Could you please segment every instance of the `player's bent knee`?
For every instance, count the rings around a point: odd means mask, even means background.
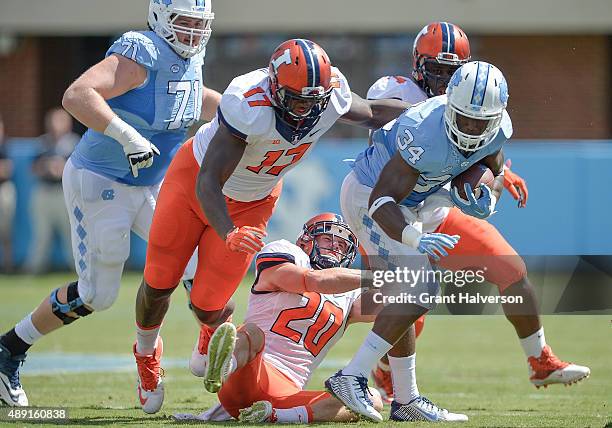
[[[501,294],[512,285],[524,281],[527,277],[527,271],[526,266],[523,260],[520,256],[505,256],[504,259],[503,266],[501,266],[500,271],[503,272],[495,281],[490,281],[496,284]]]
[[[119,280],[115,280],[110,278],[106,279],[98,276],[95,280],[95,282],[89,282],[83,279],[79,279],[78,284],[78,292],[82,300],[87,306],[95,311],[102,311],[108,309],[113,305],[117,298],[120,285]]]
[[[71,282],[67,288],[67,295],[66,304],[59,301],[58,296],[59,288],[53,291],[50,296],[50,303],[53,314],[62,321],[65,326],[80,318],[88,315],[92,313],[92,310],[88,307],[86,305],[79,295],[77,282]]]
[[[160,290],[173,289],[178,285],[181,279],[183,272],[164,264],[156,264],[148,261],[145,267],[144,276],[145,281],[149,287]]]
[[[248,323],[243,325],[238,328],[238,333],[242,332],[248,335],[250,342],[250,349],[253,354],[257,354],[259,352],[264,348],[265,342],[265,335],[261,328],[252,323]]]

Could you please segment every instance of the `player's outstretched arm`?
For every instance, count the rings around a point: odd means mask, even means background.
[[[86,71],[70,85],[63,95],[62,104],[65,109],[82,124],[101,133],[103,133],[111,121],[116,116],[105,100],[119,96],[141,85],[147,79],[147,73],[144,67],[129,59],[120,55],[112,54],[96,64]]]
[[[270,267],[262,271],[255,289],[261,291],[283,291],[292,293],[315,292],[328,294],[341,293],[350,291],[359,288],[361,284],[361,273],[359,270],[344,268],[333,268],[318,270],[313,270],[298,266],[292,263],[283,263],[278,265]]]
[[[381,99],[365,100],[353,92],[350,110],[339,119],[343,122],[354,125],[375,129],[379,128],[398,117],[404,111],[411,106],[411,104],[397,99]]]
[[[202,96],[203,99],[202,104],[202,110],[200,120],[204,120],[210,122],[216,115],[217,109],[220,103],[222,95],[218,92],[210,88],[203,87],[203,91]]]
[[[235,226],[229,215],[222,190],[223,186],[238,165],[246,148],[246,142],[232,134],[224,124],[220,122],[219,127],[211,141],[205,155],[198,174],[196,185],[196,194],[202,209],[210,224],[221,238],[225,239],[228,234],[234,230]]]

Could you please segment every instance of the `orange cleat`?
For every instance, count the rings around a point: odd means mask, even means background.
[[[136,352],[136,343],[133,347],[134,355],[136,359],[138,375],[138,381],[137,390],[140,403],[144,412],[149,414],[158,412],[162,405],[164,399],[163,370],[160,366],[161,358],[163,350],[163,342],[161,337],[158,337],[157,345],[152,355],[141,355]]]
[[[530,372],[530,381],[538,388],[542,386],[546,388],[549,384],[564,384],[567,386],[589,377],[591,370],[587,367],[578,365],[562,361],[555,356],[550,347],[547,344],[542,351],[539,358],[529,357],[528,360]]]
[[[375,387],[379,392],[384,403],[391,403],[394,399],[393,387],[391,371],[389,370],[383,370],[381,367],[377,366],[376,369],[371,371],[371,376]]]

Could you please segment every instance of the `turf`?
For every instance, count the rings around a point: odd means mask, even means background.
[[[547,339],[560,357],[592,367],[592,378],[567,388],[558,386],[537,390],[528,382],[524,356],[511,327],[503,316],[431,316],[427,319],[424,332],[417,344],[419,390],[439,405],[469,414],[470,422],[462,425],[466,427],[612,427],[612,345],[610,316],[544,316]],[[32,404],[40,406],[65,406],[69,408],[69,424],[84,426],[96,425],[115,426],[157,426],[175,424],[168,417],[175,412],[198,413],[215,402],[215,396],[206,392],[200,380],[193,377],[187,369],[187,361],[197,334],[195,322],[186,307],[186,298],[182,290],[177,290],[163,328],[165,357],[185,359],[185,368],[176,367],[166,370],[166,400],[160,413],[153,416],[144,415],[140,409],[135,391],[135,371],[121,372],[67,374],[60,371],[39,375],[23,375],[22,382]],[[126,273],[118,300],[110,310],[91,316],[40,340],[30,352],[52,352],[130,356],[134,335],[134,299],[140,276]],[[69,280],[71,276],[58,274],[42,277],[20,276],[0,276],[0,330],[5,331],[35,306],[54,288]],[[310,385],[314,389],[320,389],[325,378],[334,371],[336,365],[348,360],[359,345],[369,327],[365,325],[351,326],[347,335],[328,356],[329,363],[315,373]],[[239,322],[244,316],[248,286],[245,280],[235,298],[238,310],[235,320]],[[16,425],[5,419],[0,425]],[[410,424],[415,427],[428,425]]]

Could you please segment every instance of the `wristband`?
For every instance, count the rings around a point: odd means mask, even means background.
[[[369,217],[372,217],[375,211],[383,205],[389,202],[391,202],[396,203],[395,199],[389,196],[384,196],[377,198],[372,204],[369,209],[368,212]]]
[[[402,232],[402,243],[406,244],[413,248],[418,248],[419,242],[422,235],[417,229],[410,225],[406,225]]]

